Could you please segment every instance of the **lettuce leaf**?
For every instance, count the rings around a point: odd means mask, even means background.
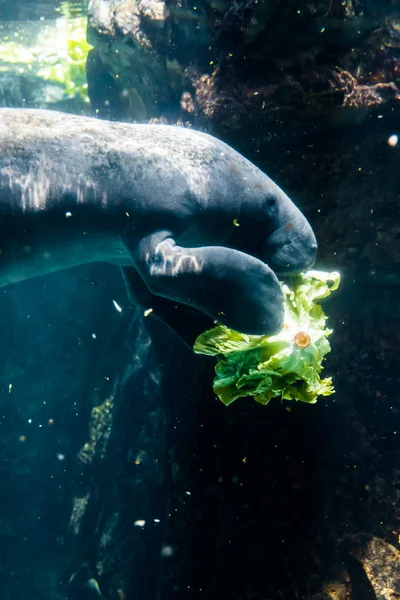
[[[318,302],[331,294],[340,284],[340,275],[336,272],[329,273],[312,270],[292,278],[290,286],[281,282],[284,298],[285,314],[283,330],[275,336],[260,336],[241,334],[220,324],[201,334],[195,341],[194,352],[217,357],[215,369],[216,374],[213,384],[213,390],[222,402],[227,406],[239,397],[251,396],[259,403],[266,405],[273,397],[279,397],[283,400],[296,400],[308,403],[315,403],[319,395],[326,396],[334,393],[331,377],[321,379],[322,363],[325,356],[330,350],[328,336],[333,332],[325,326],[327,318]]]

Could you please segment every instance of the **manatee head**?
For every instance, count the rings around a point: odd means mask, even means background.
[[[285,193],[267,176],[257,169],[257,180],[255,184],[247,187],[241,205],[240,230],[236,234],[238,248],[259,258],[265,263],[279,276],[295,274],[310,269],[313,265],[316,257],[317,243],[314,233],[306,218]]]
[[[315,235],[308,221],[301,212],[278,186],[272,195],[268,194],[265,200],[267,213],[271,222],[271,228],[267,228],[266,236],[260,251],[260,258],[272,268],[277,275],[289,275],[310,269],[315,261],[317,249],[317,243]]]

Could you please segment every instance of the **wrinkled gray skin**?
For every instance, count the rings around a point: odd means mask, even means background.
[[[270,334],[279,330],[283,320],[282,295],[276,274],[298,273],[312,266],[316,252],[316,240],[308,221],[278,186],[260,170],[229,146],[210,136],[193,130],[169,126],[121,124],[49,111],[0,108],[0,286],[73,266],[96,261],[107,261],[121,266],[131,299],[144,308],[150,308],[190,344],[199,332],[217,320],[238,331],[254,334]]]

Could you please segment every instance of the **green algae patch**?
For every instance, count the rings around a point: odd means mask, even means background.
[[[38,23],[20,25],[14,31],[9,27],[2,34],[0,45],[0,72],[34,76],[46,82],[60,85],[64,99],[79,97],[85,102],[89,102],[87,89],[86,70],[87,55],[92,47],[86,42],[86,16],[72,16],[65,4],[59,18]]]
[[[331,349],[327,337],[333,332],[326,327],[326,317],[319,302],[339,287],[340,275],[336,272],[329,273],[311,270],[292,279],[290,285],[281,283],[284,296],[284,328],[275,336],[258,336],[242,334],[221,325],[215,327],[201,334],[195,341],[194,351],[199,354],[215,356],[217,360],[213,390],[220,400],[227,406],[239,398],[249,396],[259,403],[266,405],[273,398],[277,397],[283,400],[295,400],[308,403],[316,403],[318,396],[330,396],[334,391],[331,377],[321,379],[322,364],[326,355]]]

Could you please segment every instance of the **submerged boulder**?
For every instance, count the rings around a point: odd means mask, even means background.
[[[118,101],[119,114],[126,120],[144,121],[153,118],[165,118],[171,122],[186,120],[221,134],[234,130],[243,131],[255,130],[260,124],[276,132],[278,120],[289,119],[297,129],[313,129],[315,122],[324,127],[350,125],[364,120],[370,112],[385,106],[396,106],[400,99],[398,65],[400,14],[390,2],[381,2],[378,7],[367,0],[339,2],[305,2],[300,8],[294,0],[215,2],[202,0],[198,2],[163,0],[92,0],[89,6],[89,40],[94,46],[94,80],[97,72],[109,75],[114,81],[114,94],[109,98],[97,93],[94,85],[90,95],[99,114],[110,114],[109,106]]]

